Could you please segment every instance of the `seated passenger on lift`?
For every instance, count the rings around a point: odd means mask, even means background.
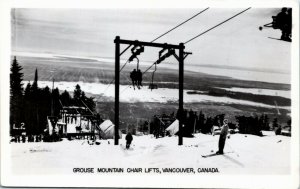
[[[142,73],[140,69],[138,69],[137,74],[137,86],[139,89],[142,85]]]
[[[133,88],[135,89],[135,84],[137,87],[137,72],[135,68],[130,74],[130,77],[132,81]]]

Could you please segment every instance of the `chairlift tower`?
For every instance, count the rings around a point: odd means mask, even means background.
[[[119,103],[120,71],[120,56],[127,50],[132,46],[134,46],[134,50],[138,45],[141,50],[137,51],[136,55],[137,55],[144,51],[144,47],[162,48],[160,55],[162,51],[168,50],[168,53],[160,57],[156,62],[157,65],[166,58],[172,55],[176,58],[179,63],[179,135],[178,146],[183,144],[182,120],[183,104],[183,93],[184,71],[184,60],[188,55],[193,53],[184,52],[185,47],[183,42],[178,45],[163,43],[159,43],[128,40],[121,39],[118,35],[114,41],[115,45],[115,131],[114,144],[117,145],[119,144],[119,138],[118,134],[119,126]],[[120,53],[120,44],[129,45],[124,51]],[[131,59],[135,56],[133,51]],[[179,54],[176,54],[175,50],[178,50]]]

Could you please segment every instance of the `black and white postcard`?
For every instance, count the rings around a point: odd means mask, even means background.
[[[184,2],[174,1],[159,2],[125,1],[102,2],[66,1],[43,2],[29,1],[15,1],[3,3],[1,22],[4,31],[1,35],[1,183],[4,186],[31,187],[136,187],[201,188],[299,188],[299,10],[298,1],[267,1],[238,3],[238,1],[211,2],[191,1]]]

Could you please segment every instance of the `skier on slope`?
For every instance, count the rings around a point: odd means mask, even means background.
[[[132,143],[133,138],[130,132],[129,131],[125,138],[126,142],[126,149],[129,149],[130,147],[131,141]]]
[[[221,126],[221,131],[219,139],[219,145],[218,143],[219,150],[215,153],[218,154],[224,154],[223,150],[224,148],[227,135],[228,135],[228,139],[230,136],[228,134],[229,127],[228,126],[228,120],[226,119],[224,119],[223,124],[222,128]]]

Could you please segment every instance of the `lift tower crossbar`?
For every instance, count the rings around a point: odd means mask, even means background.
[[[183,43],[181,43],[178,45],[169,44],[165,43],[158,43],[148,42],[133,40],[126,40],[122,39],[118,36],[117,35],[114,41],[115,45],[115,131],[114,144],[117,145],[119,144],[119,96],[120,74],[120,57],[129,47],[133,45],[134,46],[151,47],[167,49],[176,49],[179,51],[179,55],[177,56],[174,50],[174,55],[178,61],[179,63],[179,112],[178,110],[179,116],[179,135],[178,145],[182,145],[183,143],[182,119],[183,107],[183,94],[184,72],[184,60],[189,53],[185,53],[184,51],[185,47]],[[120,55],[120,45],[122,44],[129,45]]]

